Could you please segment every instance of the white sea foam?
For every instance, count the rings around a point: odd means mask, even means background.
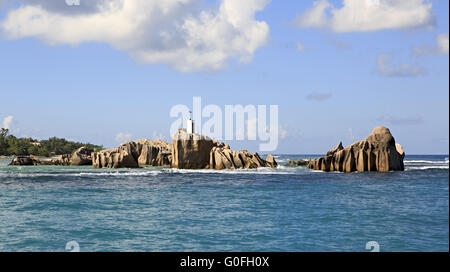
[[[76,173],[54,172],[10,172],[0,173],[0,176],[19,177],[44,177],[48,176],[55,177],[66,177],[101,176],[154,176],[158,175],[161,171],[138,171],[134,172],[132,171],[126,172],[122,172],[116,171],[118,172],[84,172]]]
[[[163,169],[162,172],[169,173],[199,173],[220,174],[263,174],[270,175],[274,174],[279,175],[293,174],[296,172],[291,171],[287,171],[279,170],[271,168],[267,168],[263,167],[265,168],[247,169],[226,169],[222,170],[206,169],[181,169],[171,168]]]
[[[405,169],[406,171],[411,170],[420,170],[437,169],[449,169],[449,167],[448,165],[444,166],[446,165],[441,165],[439,166],[435,165],[433,166],[414,166],[406,167]]]
[[[443,164],[447,163],[448,165],[448,160],[442,161],[438,161],[422,160],[405,160],[404,163],[407,164],[416,164],[420,163],[429,164]]]

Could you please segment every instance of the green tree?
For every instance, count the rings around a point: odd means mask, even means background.
[[[8,144],[7,139],[9,132],[9,130],[4,128],[1,128],[0,133],[0,155],[7,155]]]
[[[7,139],[8,143],[8,147],[7,150],[8,154],[13,155],[29,155],[28,150],[31,146],[30,139],[24,138],[17,138],[14,136],[10,135]]]
[[[0,129],[0,155],[36,155],[43,156],[67,154],[73,153],[77,149],[83,146],[93,149],[95,151],[103,150],[103,146],[94,145],[89,143],[85,143],[69,141],[63,138],[52,137],[46,140],[38,141],[36,139],[28,138],[18,138],[13,135],[10,135],[8,129]]]

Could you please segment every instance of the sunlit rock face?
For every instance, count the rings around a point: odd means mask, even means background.
[[[309,161],[307,167],[311,169],[325,171],[353,172],[356,171],[362,172],[367,171],[404,171],[404,165],[403,161],[405,154],[400,145],[395,143],[395,139],[391,134],[388,128],[380,126],[374,129],[370,135],[363,140],[356,142],[345,148],[340,143],[334,148],[327,152],[327,156]]]
[[[152,141],[144,138],[143,140],[131,141],[125,143],[116,148],[106,149],[98,152],[94,152],[91,154],[93,167],[98,168],[136,168],[141,165],[164,166],[170,166],[171,162],[171,145],[161,140]]]
[[[172,142],[172,167],[183,169],[214,169],[218,170],[227,169],[252,168],[265,167],[277,167],[277,163],[272,155],[268,155],[265,161],[256,153],[251,153],[246,150],[237,151],[231,150],[229,145],[225,143],[220,143],[205,136],[198,134],[187,133],[183,130],[179,130],[177,134],[174,135]]]

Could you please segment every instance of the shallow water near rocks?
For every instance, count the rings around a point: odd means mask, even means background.
[[[275,169],[264,168],[251,170],[183,170],[154,167],[135,169],[94,169],[90,167],[26,166],[6,166],[10,159],[0,159],[0,251],[65,251],[67,241],[77,241],[81,251],[365,251],[367,241],[377,241],[381,251],[449,251],[449,167],[448,156],[407,156],[405,162],[406,171],[382,173],[325,173],[300,167],[283,166],[290,160],[308,157],[300,155],[280,155],[275,157],[281,166]]]

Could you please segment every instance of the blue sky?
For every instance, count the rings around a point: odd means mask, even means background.
[[[324,153],[342,140],[345,145],[365,137],[378,125],[387,126],[408,154],[449,154],[449,75],[448,35],[449,29],[449,1],[401,1],[367,0],[372,6],[356,13],[366,12],[362,18],[356,17],[348,24],[346,12],[355,12],[359,7],[352,1],[270,1],[253,0],[245,7],[239,7],[239,1],[189,1],[180,6],[163,7],[170,11],[155,20],[151,12],[144,26],[129,31],[120,16],[106,25],[93,18],[94,24],[75,24],[83,16],[95,16],[99,11],[81,1],[79,7],[55,6],[48,1],[0,1],[0,121],[9,116],[8,128],[17,136],[27,136],[41,139],[54,136],[112,146],[118,145],[117,134],[126,135],[131,139],[154,138],[161,134],[168,140],[170,124],[175,120],[168,115],[171,107],[177,104],[192,105],[192,96],[201,96],[203,104],[216,104],[222,107],[227,104],[279,104],[279,124],[284,132],[275,153]],[[257,151],[258,141],[231,142],[231,148]],[[176,26],[167,26],[172,18],[184,18],[182,23],[191,22],[189,36]],[[321,14],[313,12],[320,4],[328,7]],[[214,16],[221,13],[222,7],[227,7],[228,16]],[[36,19],[22,19],[33,12]],[[165,33],[156,40],[153,33]],[[198,15],[206,10],[211,17]],[[154,6],[143,4],[142,10]],[[233,28],[225,28],[237,20]]]

